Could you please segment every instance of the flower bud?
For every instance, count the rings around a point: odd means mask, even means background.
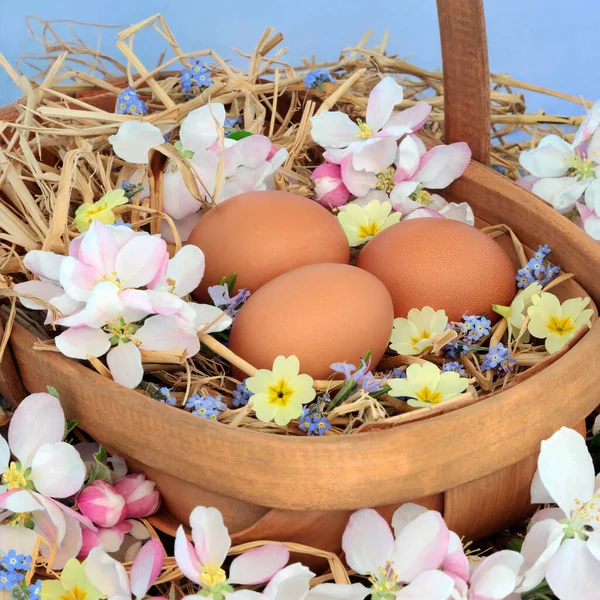
[[[102,481],[98,480],[85,488],[78,497],[77,501],[79,509],[83,515],[89,518],[92,522],[101,527],[112,527],[124,519],[126,515],[126,501],[113,486]]]
[[[347,203],[350,197],[350,192],[342,180],[340,165],[329,163],[325,163],[320,165],[313,171],[312,178],[315,182],[315,189],[318,202],[326,207],[339,207]]]
[[[123,496],[126,502],[127,518],[137,518],[146,517],[153,514],[159,509],[161,502],[160,493],[155,489],[155,482],[146,479],[144,473],[133,473],[124,477],[115,483],[114,487],[117,492]]]

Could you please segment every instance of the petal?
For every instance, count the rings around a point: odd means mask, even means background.
[[[414,105],[402,111],[393,114],[384,127],[386,129],[391,127],[404,126],[410,128],[412,131],[416,131],[422,127],[427,120],[432,109],[432,107],[428,102],[419,101]]]
[[[385,564],[390,558],[394,545],[394,539],[389,526],[383,517],[373,509],[362,509],[352,514],[344,532],[342,540],[342,547],[345,553],[348,565],[360,574],[376,573],[381,565]]]
[[[142,380],[144,373],[141,360],[141,355],[139,350],[133,342],[121,343],[114,347],[107,353],[107,363],[114,381],[125,387],[132,389],[138,386]]]
[[[320,114],[311,118],[311,123],[312,127],[311,134],[314,141],[318,144],[326,148],[344,148],[352,142],[356,141],[356,135],[359,131],[359,127],[345,113],[339,112],[324,111]]]
[[[392,518],[392,529],[393,527],[395,537],[397,538],[405,527],[407,525],[423,513],[428,512],[428,509],[420,505],[412,503],[405,503],[396,510]]]
[[[226,177],[232,175],[240,166],[244,166],[255,169],[261,166],[266,161],[272,146],[271,140],[267,137],[262,135],[252,135],[241,139],[224,151],[224,173]]]
[[[60,282],[66,293],[74,299],[83,302],[87,301],[97,282],[102,277],[102,273],[78,260],[71,257],[66,257],[62,263],[60,274]]]
[[[548,135],[541,140],[538,147],[529,151],[521,152],[519,159],[521,165],[534,176],[546,178],[549,177],[560,177],[567,172],[569,165],[566,160],[573,152],[571,145],[556,135]]]
[[[202,570],[202,565],[199,561],[193,546],[187,539],[183,526],[179,526],[177,530],[174,548],[174,555],[178,566],[182,573],[190,580],[197,584],[200,584],[199,574]]]
[[[575,147],[586,141],[595,131],[600,124],[600,101],[597,101],[590,109],[581,125],[580,126],[574,136],[572,145]]]
[[[84,234],[79,250],[79,260],[83,263],[93,268],[103,275],[111,275],[115,269],[115,263],[117,255],[119,251],[119,246],[111,228],[103,224],[97,220],[93,220],[89,230]]]
[[[57,498],[67,498],[77,493],[82,487],[86,474],[86,468],[77,451],[73,446],[64,442],[53,443],[47,443],[40,447],[34,455],[31,464],[31,479],[37,491],[46,496]]]
[[[235,591],[227,596],[227,600],[263,600],[267,597],[260,593],[249,590],[239,590]],[[193,595],[191,596],[186,596],[181,600],[197,600],[197,595]]]
[[[375,173],[368,171],[354,169],[353,163],[353,156],[350,155],[341,162],[341,176],[343,183],[351,194],[360,197],[365,195],[377,185],[378,179]]]
[[[188,303],[188,306],[194,311],[196,316],[195,321],[195,325],[196,331],[201,331],[211,323],[215,323],[206,330],[205,333],[211,333],[223,331],[230,327],[233,321],[233,319],[226,314],[219,308],[211,305],[192,303]]]
[[[150,314],[155,313],[154,308],[146,291],[135,289],[126,289],[119,294],[121,300],[126,308],[140,315],[139,320]]]
[[[8,465],[9,465],[11,454],[8,444],[4,437],[0,436],[0,471],[3,473]],[[1,544],[0,548],[2,548]]]
[[[174,315],[170,316],[157,315],[147,319],[142,327],[135,334],[136,338],[141,344],[141,348],[149,350],[163,351],[186,349],[188,357],[194,356],[200,351],[200,344],[197,335],[192,331],[180,328],[183,323],[180,317]]]
[[[600,219],[595,212],[591,210],[584,204],[577,203],[576,206],[581,217],[584,231],[594,239],[598,241],[600,238]]]
[[[181,312],[186,304],[183,300],[174,294],[166,291],[147,290],[143,292],[148,298],[152,308],[151,312],[161,315],[175,315]]]
[[[309,591],[310,581],[314,574],[306,567],[297,562],[279,571],[271,580],[264,590],[264,596],[269,600],[305,600]]]
[[[370,594],[370,590],[361,583],[348,584],[338,584],[326,583],[315,586],[306,597],[306,600],[363,600]]]
[[[402,588],[396,595],[396,600],[447,600],[449,597],[454,587],[454,580],[447,575],[439,571],[432,570],[421,573],[408,585]]]
[[[0,525],[0,547],[5,553],[7,549],[13,549],[17,553],[31,556],[37,540],[37,534],[32,530],[25,527],[15,527],[8,525]]]
[[[440,567],[446,556],[449,543],[449,531],[440,514],[435,511],[428,511],[407,524],[396,539],[391,559],[394,563],[399,580],[409,582],[416,578],[418,574],[430,569],[436,569]]]
[[[444,146],[437,146],[430,150],[421,158],[420,165],[415,177],[425,188],[438,189],[444,188],[463,174],[469,163],[471,156],[471,151],[467,143],[460,142]]]
[[[549,494],[542,481],[538,470],[536,470],[531,486],[531,504],[550,504],[554,502],[553,498]]]
[[[548,202],[557,210],[563,212],[571,210],[584,193],[589,183],[588,179],[580,182],[575,178],[571,177],[558,177],[556,178],[546,178],[538,180],[532,187],[532,192]]]
[[[110,336],[101,329],[94,329],[87,327],[78,327],[68,329],[55,338],[55,344],[62,354],[71,358],[84,359],[89,355],[96,357],[104,355],[111,348]]]
[[[447,554],[441,566],[441,570],[455,577],[457,577],[466,582],[469,578],[469,563],[464,551],[461,540],[455,532],[449,530],[449,541]]]
[[[116,257],[115,266],[120,282],[127,287],[136,288],[144,286],[152,281],[161,267],[164,258],[167,253],[166,243],[158,236],[140,236],[132,239],[123,246]]]
[[[563,427],[550,438],[541,442],[541,450],[538,460],[538,468],[541,480],[543,484],[556,504],[568,515],[574,510],[589,501],[593,497],[595,473],[592,459],[587,448],[584,438],[574,430]]]
[[[555,555],[548,563],[546,569],[546,579],[555,595],[562,600],[600,600],[600,563],[590,552],[582,540],[576,538],[565,540]]]
[[[163,202],[163,211],[175,220],[182,219],[198,212],[202,206],[201,202],[194,196],[187,186],[179,169],[175,171],[169,170],[164,177]]]
[[[132,594],[139,600],[143,599],[154,583],[160,574],[164,563],[165,551],[159,539],[153,538],[145,544],[138,553],[131,567],[130,576]]]
[[[184,247],[169,261],[166,276],[167,280],[173,280],[175,288],[171,292],[180,297],[190,294],[199,284],[204,274],[205,266],[205,258],[203,252],[197,246],[189,245]]]
[[[465,202],[458,204],[453,202],[448,204],[439,210],[439,214],[448,219],[454,220],[465,223],[474,227],[475,220],[473,211],[469,204]]]
[[[585,192],[585,202],[588,207],[592,210],[597,213],[600,211],[600,180],[594,179],[588,186]]]
[[[182,242],[186,242],[195,226],[202,216],[202,213],[196,213],[180,220],[174,220],[174,224]],[[162,220],[161,227],[161,237],[167,242],[172,244],[176,241],[170,227],[165,220]]]
[[[62,287],[53,283],[43,281],[33,280],[17,284],[13,286],[14,291],[19,293],[30,295],[48,302],[54,298],[65,294]],[[30,299],[22,297],[18,299],[25,307],[34,310],[45,310],[47,308]]]
[[[384,125],[391,117],[394,107],[403,100],[403,93],[402,88],[391,76],[387,76],[380,81],[372,90],[369,97],[366,114],[366,122],[372,128],[374,132],[380,131]]]
[[[223,128],[226,114],[224,104],[215,102],[207,104],[190,112],[181,124],[180,131],[180,139],[184,149],[196,152],[205,150],[215,142],[218,138],[218,130]]]
[[[14,412],[8,431],[8,443],[13,454],[25,468],[29,466],[34,455],[40,447],[47,443],[55,444],[63,440],[65,429],[65,418],[63,410],[58,399],[46,393],[34,393],[24,399]]]
[[[397,183],[411,179],[419,167],[420,161],[420,152],[413,136],[406,136],[399,145],[395,163],[397,167],[394,180]]]
[[[164,137],[160,130],[155,126],[147,122],[133,121],[127,121],[120,126],[116,135],[109,136],[108,140],[112,146],[115,154],[120,158],[130,163],[143,164],[148,164],[148,154],[151,149],[164,143]]]
[[[0,508],[16,513],[25,512],[32,512],[45,509],[43,506],[38,500],[35,494],[28,490],[23,490],[17,489],[0,494]]]
[[[424,206],[410,198],[410,195],[416,190],[419,185],[417,181],[405,181],[396,184],[390,194],[390,201],[392,204],[394,210],[399,212],[403,215],[406,215],[415,210]]]
[[[122,564],[111,557],[99,547],[92,549],[84,564],[85,574],[93,586],[105,596],[112,598],[116,597],[125,599],[131,597],[131,592],[128,575]]]
[[[471,590],[483,600],[484,598],[499,599],[504,598],[514,591],[516,584],[518,575],[525,559],[519,553],[507,550],[503,550],[483,559],[472,575],[470,580]]]
[[[228,581],[233,584],[250,585],[254,585],[267,582],[286,565],[289,559],[289,552],[283,544],[270,543],[244,553],[234,559],[230,565]]]
[[[30,271],[44,280],[57,283],[59,279],[60,269],[64,256],[51,252],[36,250],[30,250],[23,259],[24,266]]]
[[[374,174],[383,171],[393,164],[396,154],[396,141],[392,138],[373,138],[369,140],[366,140],[356,152],[352,154],[352,164],[355,169],[368,171]]]
[[[202,564],[213,563],[220,566],[224,562],[231,545],[231,540],[223,520],[223,516],[216,508],[196,507],[192,512],[189,520],[192,531],[192,536],[196,552]]]
[[[548,519],[552,519],[559,522],[567,517],[565,514],[560,508],[556,507],[553,507],[542,509],[535,513],[529,522],[528,526],[529,530],[535,523]]]

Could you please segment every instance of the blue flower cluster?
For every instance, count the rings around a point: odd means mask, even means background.
[[[301,415],[299,419],[299,429],[307,433],[307,435],[316,435],[320,436],[324,435],[326,431],[331,429],[332,425],[327,416],[317,410],[312,410],[308,407],[304,407]]]
[[[448,362],[444,364],[442,368],[442,372],[455,372],[462,376],[466,376],[467,374],[464,367],[461,363],[453,361],[454,362]]]
[[[247,389],[244,379],[244,382],[238,384],[233,392],[233,402],[232,402],[235,407],[239,407],[247,405],[250,397],[254,394]]]
[[[516,363],[515,359],[510,357],[510,349],[505,347],[501,342],[489,349],[489,352],[484,357],[481,367],[482,371],[487,371],[495,369],[500,373],[506,373],[512,370],[512,369]]]
[[[213,396],[206,394],[201,396],[197,392],[186,401],[186,408],[193,408],[192,414],[200,417],[212,420],[217,420],[218,416],[227,408],[226,404],[222,401],[222,395]]]
[[[540,246],[526,265],[517,271],[516,280],[519,288],[526,288],[532,283],[539,283],[544,286],[551,281],[560,271],[560,266],[554,265],[547,261],[547,257],[552,252],[547,244]]]
[[[232,117],[234,118],[227,117],[225,118],[224,123],[224,127],[225,131],[234,129],[236,125],[240,124],[242,121],[241,115],[237,117]]]
[[[368,363],[361,359],[361,367],[358,369],[353,365],[343,362],[331,364],[330,367],[335,372],[343,374],[345,378],[345,382],[353,381],[356,386],[367,394],[378,392],[385,384],[385,379],[381,380],[377,380],[369,369],[370,365],[370,359]]]
[[[393,368],[393,369],[389,376],[391,378],[398,379],[403,378],[401,379],[407,378],[407,376],[406,371],[400,368]]]
[[[139,96],[137,91],[133,87],[128,87],[117,96],[117,111],[119,114],[142,115],[147,113],[148,109],[144,101]]]
[[[223,284],[216,285],[208,287],[208,292],[215,306],[222,309],[227,315],[234,319],[237,313],[250,295],[250,291],[246,289],[239,290],[237,294],[230,298],[229,286],[225,283]]]
[[[480,340],[491,333],[491,321],[484,316],[472,316],[466,315],[462,317],[463,322],[461,335],[466,338],[470,342],[476,342]]]
[[[173,394],[172,396],[172,388],[165,387],[161,387],[159,390],[163,397],[159,399],[161,403],[162,402],[171,406],[175,406],[177,404],[177,400]]]
[[[206,66],[201,64],[199,59],[194,59],[191,61],[192,65],[190,68],[183,69],[180,76],[181,88],[182,93],[189,94],[192,90],[193,84],[200,88],[211,86],[212,81],[210,76],[210,72]]]
[[[23,594],[28,596],[33,600],[39,600],[40,594],[41,582],[36,582],[36,586],[30,586],[26,589],[24,584],[21,587],[21,582],[25,579],[25,572],[31,568],[32,562],[31,556],[18,553],[12,549],[0,558],[0,590],[4,590],[9,591],[15,588],[22,587]],[[36,594],[35,589],[37,589],[37,597]]]
[[[307,73],[304,79],[305,86],[309,89],[322,88],[322,84],[326,82],[333,82],[333,79],[331,75],[327,70],[321,69],[316,69]]]

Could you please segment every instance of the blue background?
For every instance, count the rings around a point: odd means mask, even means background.
[[[271,26],[284,33],[288,61],[296,65],[303,56],[315,54],[318,61],[335,60],[342,48],[357,43],[367,29],[373,29],[378,43],[386,28],[390,28],[389,53],[396,53],[425,69],[441,68],[441,60],[435,0],[304,0],[297,2],[285,0],[230,0],[217,2],[204,0],[145,0],[0,0],[0,50],[13,65],[20,53],[39,50],[37,44],[28,36],[24,20],[28,13],[47,19],[67,19],[96,23],[129,25],[159,12],[163,14],[184,52],[213,47],[223,58],[234,58],[234,64],[242,64],[230,47],[234,45],[245,51],[251,51],[265,27]],[[594,101],[600,98],[600,46],[594,38],[600,12],[600,0],[573,0],[568,3],[556,0],[485,0],[491,70]],[[527,97],[528,113],[542,109],[549,113],[582,114],[582,109],[574,104],[530,93]],[[154,65],[160,53],[167,45],[156,35],[148,34],[139,38],[135,51],[147,65]],[[13,101],[21,94],[0,67],[0,106]],[[101,49],[118,55],[111,41],[116,30],[104,30],[101,39]],[[83,29],[82,38],[91,46],[97,45],[97,29]]]

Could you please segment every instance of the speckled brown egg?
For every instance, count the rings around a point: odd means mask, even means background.
[[[302,196],[282,191],[256,191],[242,194],[226,200],[201,218],[190,235],[189,242],[201,248],[205,256],[206,269],[201,284],[194,293],[194,298],[204,302],[208,300],[207,288],[220,282],[222,278],[237,273],[236,289],[245,288],[253,292],[269,281],[281,274],[304,265],[319,263],[348,263],[350,255],[349,245],[345,234],[336,218],[326,209],[317,203]]]
[[[395,317],[405,317],[410,309],[430,306],[435,309],[444,309],[450,321],[458,321],[463,314],[480,315],[486,313],[494,322],[498,317],[491,309],[492,304],[509,305],[516,293],[516,284],[514,267],[507,253],[490,237],[476,228],[454,220],[422,218],[401,222],[382,231],[365,246],[358,257],[357,266],[375,275],[388,289],[393,299]]]
[[[343,361],[356,365],[371,349],[373,366],[381,359],[388,345],[393,325],[393,305],[389,292],[379,280],[368,272],[349,265],[331,264],[316,264],[298,268],[279,276],[266,284],[253,294],[239,312],[232,326],[229,345],[230,349],[257,368],[272,368],[273,360],[279,355],[296,355],[299,359],[301,372],[309,374],[315,379],[325,379],[332,374],[329,367],[332,363]]]

